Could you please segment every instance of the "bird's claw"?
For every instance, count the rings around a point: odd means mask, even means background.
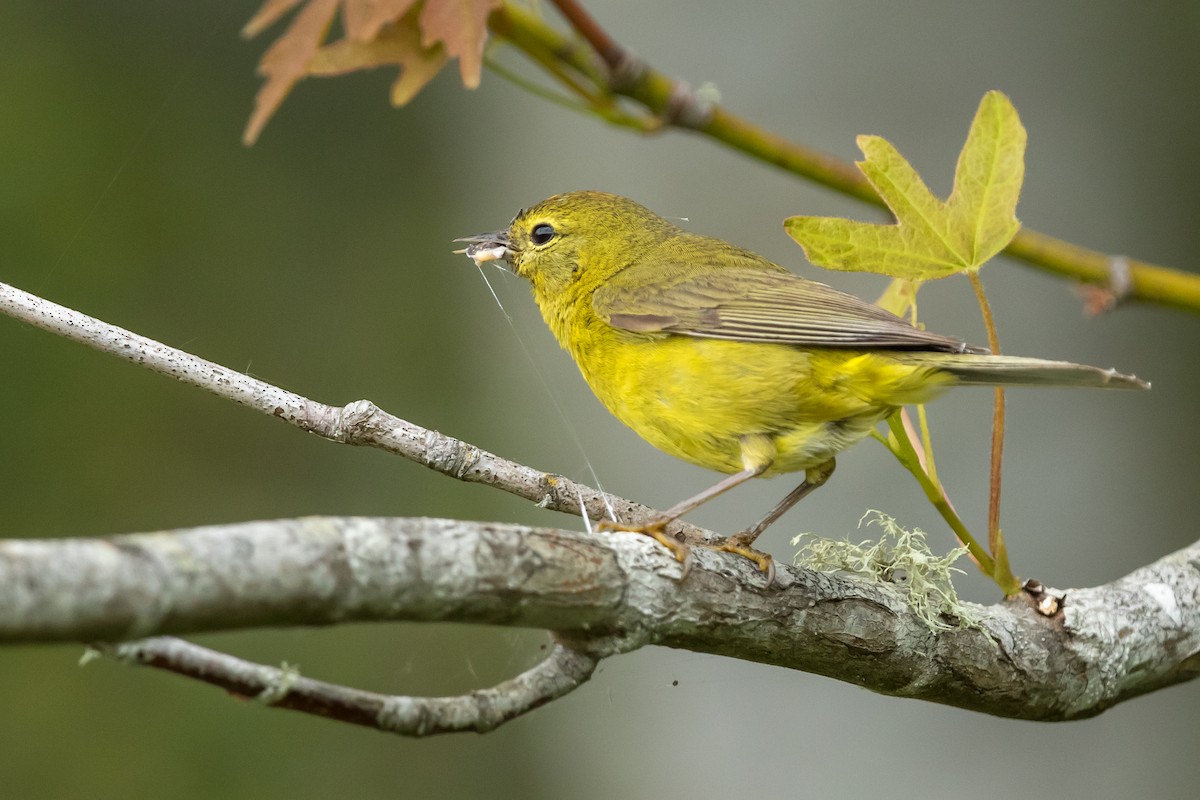
[[[766,585],[770,588],[775,582],[777,571],[775,561],[771,555],[753,548],[741,533],[729,537],[719,544],[715,545],[713,549],[739,555],[753,562],[761,572],[766,573]]]
[[[666,529],[671,520],[655,520],[639,525],[629,524],[608,520],[601,520],[596,528],[602,531],[620,531],[637,533],[651,537],[672,553],[676,560],[681,563],[681,581],[688,576],[695,562],[690,546],[667,533]],[[753,538],[744,532],[729,537],[718,543],[706,546],[716,550],[739,555],[753,562],[761,573],[766,573],[766,587],[774,585],[778,573],[773,556],[752,547]]]
[[[639,525],[627,524],[610,520],[601,520],[596,528],[602,531],[619,531],[637,533],[651,537],[668,550],[681,565],[681,571],[680,580],[686,579],[694,564],[694,560],[690,546],[665,532],[670,520],[655,520]]]

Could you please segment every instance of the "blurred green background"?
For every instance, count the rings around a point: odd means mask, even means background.
[[[544,103],[486,72],[481,90],[465,93],[449,70],[404,111],[386,105],[390,71],[301,84],[252,150],[238,143],[257,85],[254,64],[267,43],[237,38],[255,3],[5,2],[0,7],[0,280],[329,403],[369,398],[398,415],[532,465],[567,474],[661,507],[707,484],[712,476],[656,452],[607,416],[551,340],[520,281],[495,271],[491,280],[513,320],[512,329],[470,263],[450,253],[452,238],[505,225],[517,209],[558,191],[590,187],[618,192],[813,275],[779,223],[795,213],[875,216],[874,212],[686,134],[639,137]],[[767,795],[1002,798],[1019,791],[1064,797],[1191,797],[1200,778],[1200,685],[1182,685],[1117,707],[1095,720],[1050,727],[887,698],[820,677],[658,648],[608,661],[581,691],[490,734],[411,741],[244,703],[183,679],[102,661],[79,669],[77,645],[0,651],[0,784],[6,797],[679,797]],[[797,140],[852,159],[856,133],[887,135],[943,193],[973,110],[986,89],[1006,90],[1029,128],[1028,177],[1018,216],[1031,227],[1099,249],[1192,269],[1198,245],[1200,11],[1192,0],[1136,8],[1123,2],[761,2],[591,0],[587,5],[616,37],[665,72],[718,85],[729,108]],[[87,536],[306,514],[427,515],[577,525],[486,488],[460,484],[379,452],[335,446],[198,391],[0,317],[0,536]],[[1200,319],[1139,306],[1089,321],[1066,283],[1001,259],[985,271],[1006,351],[1118,366],[1154,381],[1154,392],[1012,391],[1003,516],[1016,571],[1064,588],[1108,581],[1194,540]],[[451,693],[494,682],[532,664],[543,634],[452,626],[367,625],[197,637],[249,658],[298,664],[307,675],[395,693]],[[927,530],[938,549],[952,544],[911,480],[879,446],[867,442],[842,457],[837,477],[763,539],[783,559],[797,530],[850,536],[863,510],[878,507]],[[984,516],[990,392],[960,391],[933,407],[940,469],[960,510],[977,524]],[[951,279],[924,291],[921,316],[933,328],[981,342],[983,334],[967,283]],[[733,531],[790,488],[773,480],[705,508],[696,521]],[[873,298],[882,279],[838,274],[827,281]],[[977,601],[996,599],[986,582],[967,575],[961,591]]]

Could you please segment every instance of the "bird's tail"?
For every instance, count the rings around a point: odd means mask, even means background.
[[[1114,370],[1067,362],[1025,357],[1000,355],[937,353],[922,353],[911,355],[913,361],[950,373],[963,385],[1021,385],[1068,386],[1131,389],[1149,389],[1151,384],[1134,376],[1120,373]]]

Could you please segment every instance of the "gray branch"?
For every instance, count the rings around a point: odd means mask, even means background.
[[[646,506],[611,495],[561,476],[533,469],[432,430],[426,429],[383,411],[370,401],[360,400],[339,407],[323,404],[36,296],[0,282],[0,313],[139,365],[246,406],[334,442],[379,448],[465,482],[484,483],[536,503],[540,506],[578,516],[586,513],[591,521],[614,517],[625,522],[645,522],[658,513]],[[717,535],[683,521],[672,524],[671,529],[678,538],[693,542],[711,539]]]
[[[596,534],[448,520],[317,517],[95,539],[0,541],[0,642],[106,641],[260,626],[316,625],[369,620],[455,621],[552,630],[570,658],[567,668],[556,660],[479,698],[395,699],[359,693],[349,706],[378,717],[382,709],[409,708],[406,721],[389,725],[405,732],[485,728],[572,688],[588,678],[592,660],[654,644],[737,657],[839,678],[885,694],[929,700],[1001,716],[1064,721],[1089,716],[1134,696],[1195,677],[1200,670],[1200,542],[1105,586],[1067,591],[1060,612],[1049,619],[1021,600],[978,609],[982,628],[929,629],[889,584],[784,567],[770,587],[744,558],[698,549],[695,566],[682,581],[678,563],[648,538],[630,534]],[[276,705],[308,684],[283,687],[281,674],[232,660],[224,671],[201,657],[191,673],[250,696],[276,691]],[[191,656],[149,656],[159,644],[126,644],[126,656],[183,672]],[[291,708],[326,702],[316,690],[311,697],[293,697]],[[502,709],[498,696],[522,686]]]

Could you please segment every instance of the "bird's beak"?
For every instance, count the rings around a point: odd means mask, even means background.
[[[466,248],[453,252],[465,254],[478,265],[489,261],[500,260],[508,260],[511,252],[507,229],[493,232],[458,238],[452,241],[468,243]]]

